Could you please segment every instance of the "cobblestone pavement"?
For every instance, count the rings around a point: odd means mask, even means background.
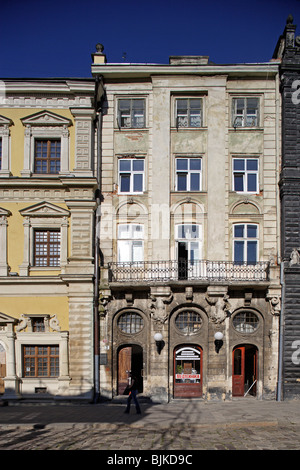
[[[262,402],[199,403],[190,401],[160,405],[142,405],[142,415],[136,415],[134,407],[129,416],[124,414],[124,406],[120,404],[107,404],[67,406],[57,405],[25,405],[0,407],[0,450],[105,450],[107,455],[113,455],[113,451],[183,451],[192,453],[198,450],[300,450],[300,401],[291,404]]]

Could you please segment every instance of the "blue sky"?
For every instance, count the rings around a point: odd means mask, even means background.
[[[300,0],[163,0],[104,0],[21,0],[1,0],[0,57],[0,78],[69,77],[91,77],[91,53],[95,51],[95,46],[98,42],[103,43],[108,62],[122,62],[125,51],[127,62],[169,63],[169,55],[208,55],[211,61],[217,63],[264,62],[271,58],[279,36],[283,32],[287,16],[291,13],[297,26],[297,34],[300,34]]]

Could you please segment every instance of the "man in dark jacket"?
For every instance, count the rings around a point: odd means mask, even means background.
[[[136,408],[136,410],[137,414],[141,414],[141,412],[139,404],[137,397],[138,389],[138,382],[136,377],[131,373],[130,372],[130,376],[131,382],[128,388],[129,392],[129,395],[127,401],[127,406],[125,412],[129,414],[130,410],[131,401],[133,398]]]

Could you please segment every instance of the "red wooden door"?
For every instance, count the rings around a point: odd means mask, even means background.
[[[132,358],[132,348],[130,345],[129,347],[125,347],[120,350],[118,356],[118,395],[122,395],[125,389],[128,384],[128,380],[129,374],[131,370]]]
[[[233,363],[232,386],[232,396],[244,396],[245,372],[245,346],[234,348],[233,353]]]

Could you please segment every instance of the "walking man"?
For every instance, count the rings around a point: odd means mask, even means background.
[[[138,382],[136,377],[131,373],[130,372],[131,383],[128,388],[129,392],[129,395],[127,401],[127,406],[125,412],[125,413],[129,414],[130,410],[131,401],[133,398],[134,404],[135,402],[136,410],[137,414],[141,414],[141,412],[139,404],[137,397],[138,389]]]

